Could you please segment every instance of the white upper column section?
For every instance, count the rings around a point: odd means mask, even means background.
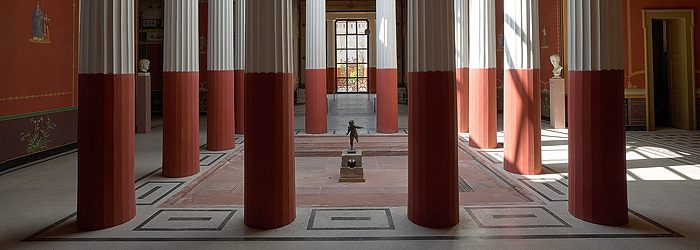
[[[504,4],[504,69],[540,69],[540,64],[539,22],[538,5],[538,0],[507,0]]]
[[[472,68],[491,69],[496,68],[496,47],[495,18],[495,0],[469,0],[469,22],[470,26],[469,33],[469,60],[469,67]]]
[[[621,1],[615,0],[568,0],[568,71],[575,71],[623,70],[624,65],[623,48],[623,34],[622,5]]]
[[[236,18],[235,22],[236,27],[235,32],[235,70],[244,70],[245,68],[245,12],[246,0],[236,0],[235,8],[235,12]]]
[[[455,29],[455,50],[456,68],[469,68],[469,9],[468,5],[470,0],[454,0]]]
[[[455,31],[454,0],[433,0],[429,1],[419,0],[408,0],[407,54],[408,58],[407,68],[408,72],[434,72],[455,71]]]
[[[208,63],[208,70],[222,71],[225,70],[234,70],[234,3],[230,0],[209,0],[208,9],[209,14],[208,17],[208,53],[207,57]]]
[[[371,68],[376,68],[377,62],[377,51],[376,47],[377,43],[377,23],[376,19],[370,19],[369,21],[369,25],[370,33],[368,39],[369,37],[369,52],[369,61],[368,66]]]
[[[245,69],[246,73],[293,73],[293,42],[292,37],[293,33],[292,24],[292,0],[254,0],[246,3],[246,18],[245,22],[247,31],[245,45]]]
[[[335,40],[335,21],[333,20],[327,20],[326,23],[327,32],[326,33],[327,36],[326,41],[326,47],[327,51],[326,56],[327,60],[326,61],[327,68],[334,68],[336,67],[335,62],[335,56],[336,52],[335,51],[336,47]]]
[[[198,2],[195,0],[165,0],[164,17],[164,72],[192,72],[199,71],[198,31]]]
[[[80,4],[79,67],[79,74],[133,74],[135,70],[135,48],[134,25],[134,0],[82,0]]]
[[[326,55],[327,51],[326,44],[326,0],[307,0],[306,3],[306,69],[326,69]]]
[[[397,69],[397,56],[396,13],[396,0],[376,0],[377,36],[377,55],[376,53],[377,61],[377,69]]]

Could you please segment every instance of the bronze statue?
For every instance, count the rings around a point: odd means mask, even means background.
[[[350,144],[351,148],[347,151],[350,153],[352,153],[357,152],[354,150],[353,139],[358,142],[359,142],[358,137],[357,129],[363,129],[363,127],[355,125],[353,120],[350,120],[349,123],[348,130],[346,134],[347,136],[349,133],[350,137]]]

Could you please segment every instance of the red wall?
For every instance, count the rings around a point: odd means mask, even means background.
[[[0,16],[0,91],[0,117],[68,107],[77,106],[78,34],[78,0],[62,1],[42,1],[40,7],[45,15],[51,19],[49,28],[50,34],[50,43],[38,43],[30,42],[33,35],[32,15],[37,1],[31,0],[13,0],[11,1],[0,1],[0,8],[4,12]]]
[[[647,0],[623,0],[623,17],[626,29],[630,29],[624,35],[625,69],[625,79],[627,80],[624,87],[639,88],[645,88],[645,74],[641,72],[645,72],[644,28],[643,30],[643,23],[642,10],[647,9],[694,9],[696,14],[700,12],[700,1],[696,0],[677,0],[669,1]],[[700,57],[700,41],[696,36],[695,41],[696,80],[700,75],[698,69]],[[700,20],[696,16],[695,21],[695,27],[700,27]],[[696,81],[697,87],[700,87],[700,82]],[[642,73],[629,77],[636,72]],[[628,43],[631,39],[632,43]]]

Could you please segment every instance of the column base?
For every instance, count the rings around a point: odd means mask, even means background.
[[[398,133],[398,110],[397,69],[378,69],[377,72],[377,113],[376,111],[377,119],[377,132],[380,133],[387,134]]]
[[[207,103],[207,149],[213,151],[218,151],[229,150],[235,148],[235,106],[234,71],[230,70],[226,71],[207,71],[208,82]]]
[[[457,132],[455,71],[446,72],[409,72],[409,124],[409,151],[408,162],[409,166],[408,201],[408,218],[415,224],[427,227],[438,228],[451,227],[459,223],[459,205],[457,179]]]
[[[471,68],[469,74],[469,130],[469,146],[482,149],[489,149],[497,147],[497,121],[496,114],[497,110],[496,97],[496,69],[477,69]]]
[[[199,124],[198,101],[199,95],[198,86],[199,72],[164,72],[163,104],[163,176],[173,178],[186,177],[199,173]]]
[[[241,135],[245,132],[244,128],[245,124],[244,120],[245,116],[244,114],[245,108],[245,75],[244,70],[234,70],[234,79],[235,77],[234,84],[235,92],[234,96],[235,104],[235,133]]]
[[[540,174],[542,170],[541,161],[541,124],[540,101],[541,97],[540,90],[539,69],[511,69],[505,71],[504,84],[504,169],[508,172],[525,175],[533,175]]]
[[[458,133],[469,133],[469,68],[456,68],[456,91],[457,105]]]
[[[306,85],[305,124],[306,134],[323,134],[327,133],[327,103],[325,90],[326,80],[326,69],[306,69]]]

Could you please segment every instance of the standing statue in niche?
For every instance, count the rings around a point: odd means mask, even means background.
[[[553,66],[553,71],[552,71],[554,75],[553,78],[562,78],[561,75],[563,68],[561,65],[561,59],[559,55],[555,54],[551,56],[550,55],[550,60]]]
[[[348,153],[354,153],[357,151],[354,149],[353,140],[353,139],[359,143],[357,129],[363,129],[363,127],[355,125],[353,120],[350,120],[349,123],[348,130],[346,134],[347,136],[349,133],[350,137],[350,144],[351,148],[348,151]]]

